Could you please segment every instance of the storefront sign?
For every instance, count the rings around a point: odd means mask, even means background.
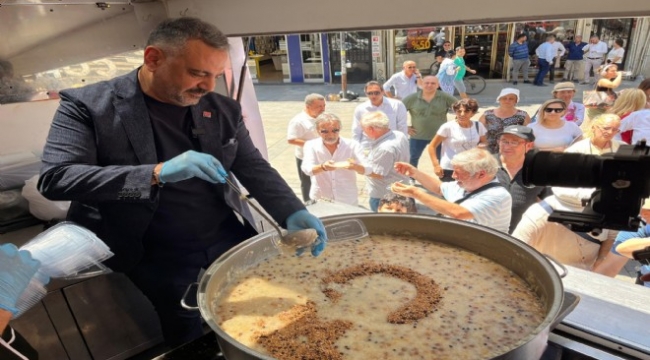
[[[378,36],[372,36],[371,40],[372,48],[372,57],[379,57],[381,56],[381,52],[380,37]]]

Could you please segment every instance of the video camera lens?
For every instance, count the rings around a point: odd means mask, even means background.
[[[600,177],[603,161],[602,157],[576,153],[561,153],[542,151],[529,151],[526,155],[522,171],[522,178],[524,185],[529,186],[548,186],[546,185],[569,187],[582,187],[587,188],[600,186]]]

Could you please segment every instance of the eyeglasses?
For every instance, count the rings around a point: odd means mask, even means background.
[[[381,92],[379,91],[369,91],[371,92],[366,92],[367,95],[373,96],[377,96],[381,94]]]
[[[548,107],[543,110],[547,113],[553,113],[551,112],[560,113],[562,112],[566,109],[564,108],[548,108]]]
[[[329,134],[330,132],[333,133],[339,133],[340,131],[340,129],[334,129],[330,130],[320,130],[320,133],[323,134]]]
[[[604,132],[609,132],[616,133],[620,132],[620,129],[618,128],[611,127],[607,127],[595,126],[599,129]]]
[[[521,144],[526,142],[524,141],[517,141],[499,140],[499,144],[502,145],[511,146],[515,147],[520,145]]]
[[[408,66],[407,68],[411,69],[415,69],[417,67],[415,66]]]

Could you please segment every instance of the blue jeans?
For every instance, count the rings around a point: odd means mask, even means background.
[[[380,201],[380,198],[371,198],[373,197],[369,198],[369,202],[370,210],[374,212],[378,212],[379,205]]]
[[[410,164],[417,168],[419,160],[424,150],[430,142],[430,140],[409,139],[410,157]],[[436,147],[436,153],[439,160],[440,158],[441,150],[441,146]]]
[[[534,83],[536,85],[542,85],[544,79],[548,72],[550,68],[550,65],[548,61],[544,59],[538,59],[538,62],[539,70],[535,78]]]

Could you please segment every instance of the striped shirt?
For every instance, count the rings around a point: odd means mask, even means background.
[[[514,59],[512,60],[517,60],[528,59],[529,57],[529,50],[527,42],[522,43],[524,44],[519,44],[519,43],[515,41],[510,46],[508,51],[509,55]]]
[[[502,186],[487,189],[471,197],[459,204],[473,214],[473,219],[468,221],[480,224],[505,233],[508,233],[510,225],[512,206],[512,198],[509,192]],[[442,195],[448,202],[453,202],[465,196],[465,190],[455,182],[445,182],[440,185]],[[499,182],[496,178],[491,182]]]

